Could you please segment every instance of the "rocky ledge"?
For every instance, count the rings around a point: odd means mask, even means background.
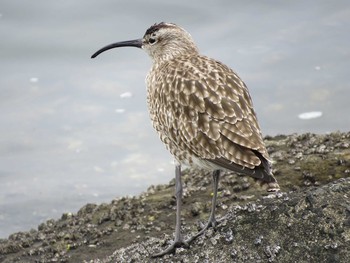
[[[220,182],[218,208],[218,217],[225,216],[224,220],[214,229],[210,229],[193,243],[189,249],[179,248],[175,254],[152,260],[149,256],[166,247],[171,239],[174,228],[175,217],[174,180],[166,185],[151,186],[145,193],[135,197],[123,197],[101,205],[87,204],[75,214],[67,213],[57,220],[50,220],[38,226],[37,230],[15,233],[0,241],[0,262],[299,262],[350,262],[350,133],[337,133],[323,135],[310,134],[268,137],[264,138],[274,162],[274,172],[282,189],[278,194],[267,194],[259,183],[250,178],[228,173],[223,176]],[[190,235],[198,231],[200,223],[205,221],[210,210],[211,188],[211,176],[203,171],[187,170],[183,178],[184,187],[183,232]]]

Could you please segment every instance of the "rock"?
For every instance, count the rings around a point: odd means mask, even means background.
[[[200,241],[195,241],[190,249],[153,261],[157,262],[183,262],[184,258],[190,262],[232,262],[233,258],[235,262],[295,262],[296,258],[300,262],[350,262],[350,215],[349,211],[350,199],[350,178],[339,180],[318,188],[307,189],[293,193],[287,193],[280,198],[270,199],[261,199],[256,201],[256,206],[262,205],[261,210],[253,210],[238,208],[233,208],[225,226],[219,226],[214,234],[210,236],[204,235]],[[142,242],[133,244],[115,251],[111,256],[89,262],[114,262],[124,258],[126,262],[145,262],[149,259],[150,255],[160,249],[161,239],[152,238]],[[201,241],[201,246],[197,245]]]
[[[274,160],[274,172],[283,191],[276,194],[268,194],[260,183],[250,178],[228,173],[222,176],[219,191],[217,213],[226,217],[214,230],[210,229],[193,243],[190,249],[178,249],[176,255],[167,255],[151,262],[321,262],[350,262],[350,177],[350,133],[337,133],[323,135],[307,134],[269,137],[265,139],[269,151]],[[147,192],[135,197],[123,197],[113,200],[108,204],[87,204],[75,214],[63,214],[59,220],[50,220],[39,225],[37,230],[15,233],[0,241],[0,262],[150,262],[150,255],[166,247],[173,236],[175,213],[172,197],[174,192],[174,181],[166,185],[151,186]],[[210,174],[197,170],[186,170],[183,179],[186,188],[182,216],[183,233],[190,235],[197,232],[198,221],[206,222],[208,216],[212,191]]]

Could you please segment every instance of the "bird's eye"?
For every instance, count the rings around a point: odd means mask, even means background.
[[[149,43],[152,45],[156,43],[156,39],[154,38],[149,38]]]

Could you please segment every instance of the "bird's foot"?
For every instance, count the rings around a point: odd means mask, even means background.
[[[215,229],[221,221],[221,218],[218,222],[215,218],[211,218],[204,226],[202,223],[201,229],[200,231],[185,241],[189,244],[191,244],[195,239],[204,234],[204,233],[208,228],[213,227]]]
[[[152,254],[152,258],[162,257],[163,256],[167,254],[174,254],[176,250],[176,248],[184,247],[187,248],[189,247],[189,243],[181,238],[180,240],[174,240],[169,247],[162,251],[153,255]]]
[[[189,248],[191,243],[197,238],[202,235],[203,235],[205,231],[211,227],[216,228],[222,221],[226,219],[226,216],[223,217],[217,220],[215,218],[211,218],[207,223],[206,225],[202,224],[201,229],[200,231],[191,237],[186,240],[185,241],[182,237],[178,240],[174,240],[169,247],[162,251],[158,253],[151,256],[153,258],[161,257],[167,254],[173,254],[176,252],[176,248],[180,248],[181,247],[185,248]]]

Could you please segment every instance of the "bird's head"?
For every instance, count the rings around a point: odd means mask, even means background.
[[[119,42],[108,45],[102,48],[92,55],[92,58],[94,58],[104,51],[114,48],[120,47],[131,46],[141,48],[145,50],[155,62],[165,61],[177,57],[175,56],[190,54],[199,52],[190,34],[182,28],[174,24],[170,23],[163,23],[155,24],[147,29],[146,33],[144,34],[143,38],[134,40],[126,41]]]

